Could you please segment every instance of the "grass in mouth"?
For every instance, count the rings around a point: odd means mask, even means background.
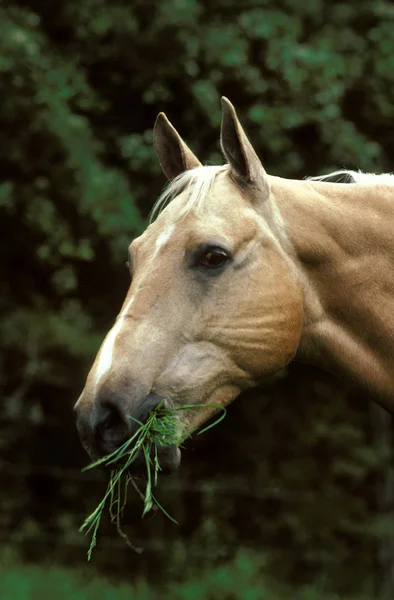
[[[115,451],[87,466],[83,472],[100,466],[110,467],[110,478],[105,494],[96,508],[86,519],[80,529],[85,535],[92,534],[91,541],[88,551],[88,560],[91,560],[92,552],[97,543],[97,535],[104,509],[108,506],[111,520],[116,526],[119,534],[134,551],[141,553],[142,549],[133,545],[128,536],[122,529],[122,518],[127,499],[129,484],[133,486],[143,501],[143,517],[151,510],[154,504],[173,522],[178,523],[164,508],[157,500],[153,493],[153,489],[156,485],[160,468],[158,457],[158,448],[179,445],[184,441],[183,434],[185,427],[180,431],[179,423],[176,413],[182,410],[193,410],[209,406],[223,412],[214,422],[199,432],[201,434],[219,423],[225,416],[226,410],[223,406],[214,404],[186,405],[174,408],[167,408],[161,402],[150,414],[146,422],[142,423],[137,420],[138,428],[134,435]],[[146,482],[144,492],[140,489],[128,470],[141,451],[143,455],[146,468]]]

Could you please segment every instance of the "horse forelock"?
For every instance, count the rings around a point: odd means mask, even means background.
[[[203,206],[211,191],[214,182],[218,174],[228,169],[228,164],[218,166],[201,166],[184,172],[179,175],[167,185],[153,207],[150,215],[149,222],[152,223],[173,199],[186,191],[187,195],[181,210],[176,218],[183,216],[192,210],[199,211]]]

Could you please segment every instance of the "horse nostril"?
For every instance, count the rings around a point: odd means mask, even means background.
[[[107,452],[113,451],[125,442],[129,438],[128,425],[120,412],[115,406],[107,406],[101,410],[100,417],[94,428],[96,441],[102,445]]]

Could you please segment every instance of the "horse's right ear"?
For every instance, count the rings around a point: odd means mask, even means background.
[[[202,166],[200,162],[182,139],[176,130],[169,121],[164,113],[160,113],[156,120],[154,128],[154,146],[160,163],[165,174],[170,181],[183,172],[196,167]]]

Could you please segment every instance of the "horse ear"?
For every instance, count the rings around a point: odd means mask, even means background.
[[[154,146],[163,170],[168,179],[171,180],[183,172],[196,167],[202,166],[200,162],[182,139],[176,130],[169,121],[164,113],[160,113],[156,120],[154,128]]]
[[[248,183],[256,182],[257,179],[261,179],[265,172],[257,155],[246,135],[239,121],[234,107],[227,98],[222,97],[221,101],[222,105],[221,146],[224,154],[231,168],[238,180],[240,179]]]

